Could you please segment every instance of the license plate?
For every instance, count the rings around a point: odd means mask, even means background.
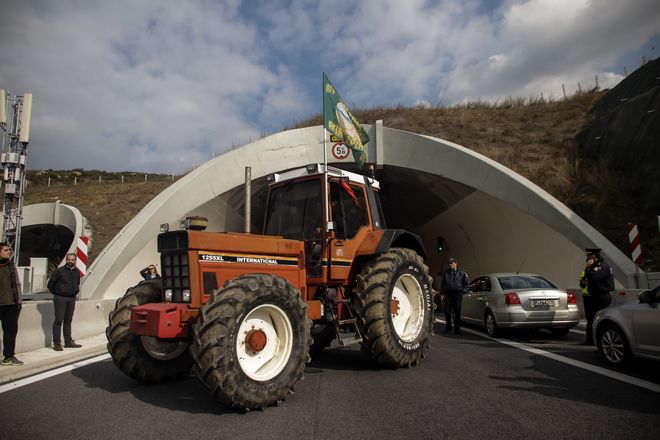
[[[532,299],[532,306],[537,307],[552,306],[556,306],[557,304],[557,300],[549,299]]]

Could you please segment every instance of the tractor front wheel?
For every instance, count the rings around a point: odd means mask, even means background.
[[[186,341],[171,341],[136,335],[130,332],[131,307],[151,303],[161,302],[161,288],[160,281],[149,280],[145,281],[127,290],[126,294],[117,300],[115,308],[109,315],[109,324],[105,331],[108,341],[107,347],[115,365],[122,371],[130,377],[145,383],[158,383],[177,379],[190,374],[193,362],[189,349],[190,342]]]
[[[415,365],[425,356],[431,334],[433,314],[431,283],[427,267],[420,256],[413,250],[402,248],[392,248],[365,266],[358,278],[355,290],[356,301],[355,306],[358,317],[358,325],[363,338],[362,347],[379,365],[387,367],[398,367]]]
[[[194,328],[194,342],[191,348],[195,361],[194,371],[197,377],[218,401],[233,408],[248,410],[277,404],[293,391],[295,383],[302,378],[305,365],[309,360],[309,351],[312,340],[310,333],[311,322],[307,317],[307,306],[302,300],[299,291],[282,278],[265,274],[239,276],[214,294],[209,302],[203,306]]]

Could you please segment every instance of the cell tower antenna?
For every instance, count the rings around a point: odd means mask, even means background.
[[[22,96],[12,95],[4,90],[0,90],[0,128],[2,132],[2,152],[0,158],[3,170],[2,180],[3,186],[3,217],[1,241],[7,243],[14,252],[14,264],[19,265],[20,240],[23,208],[24,204],[24,191],[26,183],[26,171],[27,153],[30,135],[30,125],[32,102],[32,93],[26,93]]]

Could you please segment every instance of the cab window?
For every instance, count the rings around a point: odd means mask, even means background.
[[[345,181],[335,181],[330,182],[330,196],[332,217],[335,227],[335,233],[337,238],[346,239],[354,237],[357,233],[360,227],[368,224],[368,217],[364,193],[363,189],[360,186],[351,184]]]
[[[318,178],[289,184],[274,188],[270,192],[266,222],[264,233],[268,235],[280,235],[286,238],[300,240],[317,240],[322,238],[323,210],[322,212],[321,182]]]

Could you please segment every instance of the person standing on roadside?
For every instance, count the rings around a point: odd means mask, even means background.
[[[66,255],[66,264],[60,267],[54,271],[48,283],[48,289],[53,295],[55,317],[53,325],[53,349],[58,352],[63,350],[61,342],[62,332],[62,325],[64,336],[64,347],[71,348],[78,348],[82,347],[73,340],[71,330],[71,325],[75,308],[76,297],[79,292],[80,274],[75,265],[77,259],[75,254],[71,253]]]
[[[5,366],[20,366],[24,363],[15,357],[15,352],[16,338],[18,330],[18,323],[21,307],[21,287],[12,257],[12,251],[9,245],[4,242],[0,244],[0,320],[2,324],[3,338],[2,344],[3,350],[3,359],[0,365]]]
[[[459,269],[456,258],[449,258],[450,267],[445,273],[442,282],[442,292],[445,298],[444,308],[446,323],[444,333],[449,333],[453,327],[454,334],[460,334],[460,323],[462,299],[463,294],[469,291],[469,279],[468,275],[463,269]]]
[[[585,312],[587,323],[585,345],[594,345],[592,330],[592,326],[595,315],[598,311],[610,305],[612,301],[610,293],[614,288],[614,283],[613,272],[611,268],[600,256],[600,249],[587,249],[587,258],[584,276],[589,299],[585,302]]]

